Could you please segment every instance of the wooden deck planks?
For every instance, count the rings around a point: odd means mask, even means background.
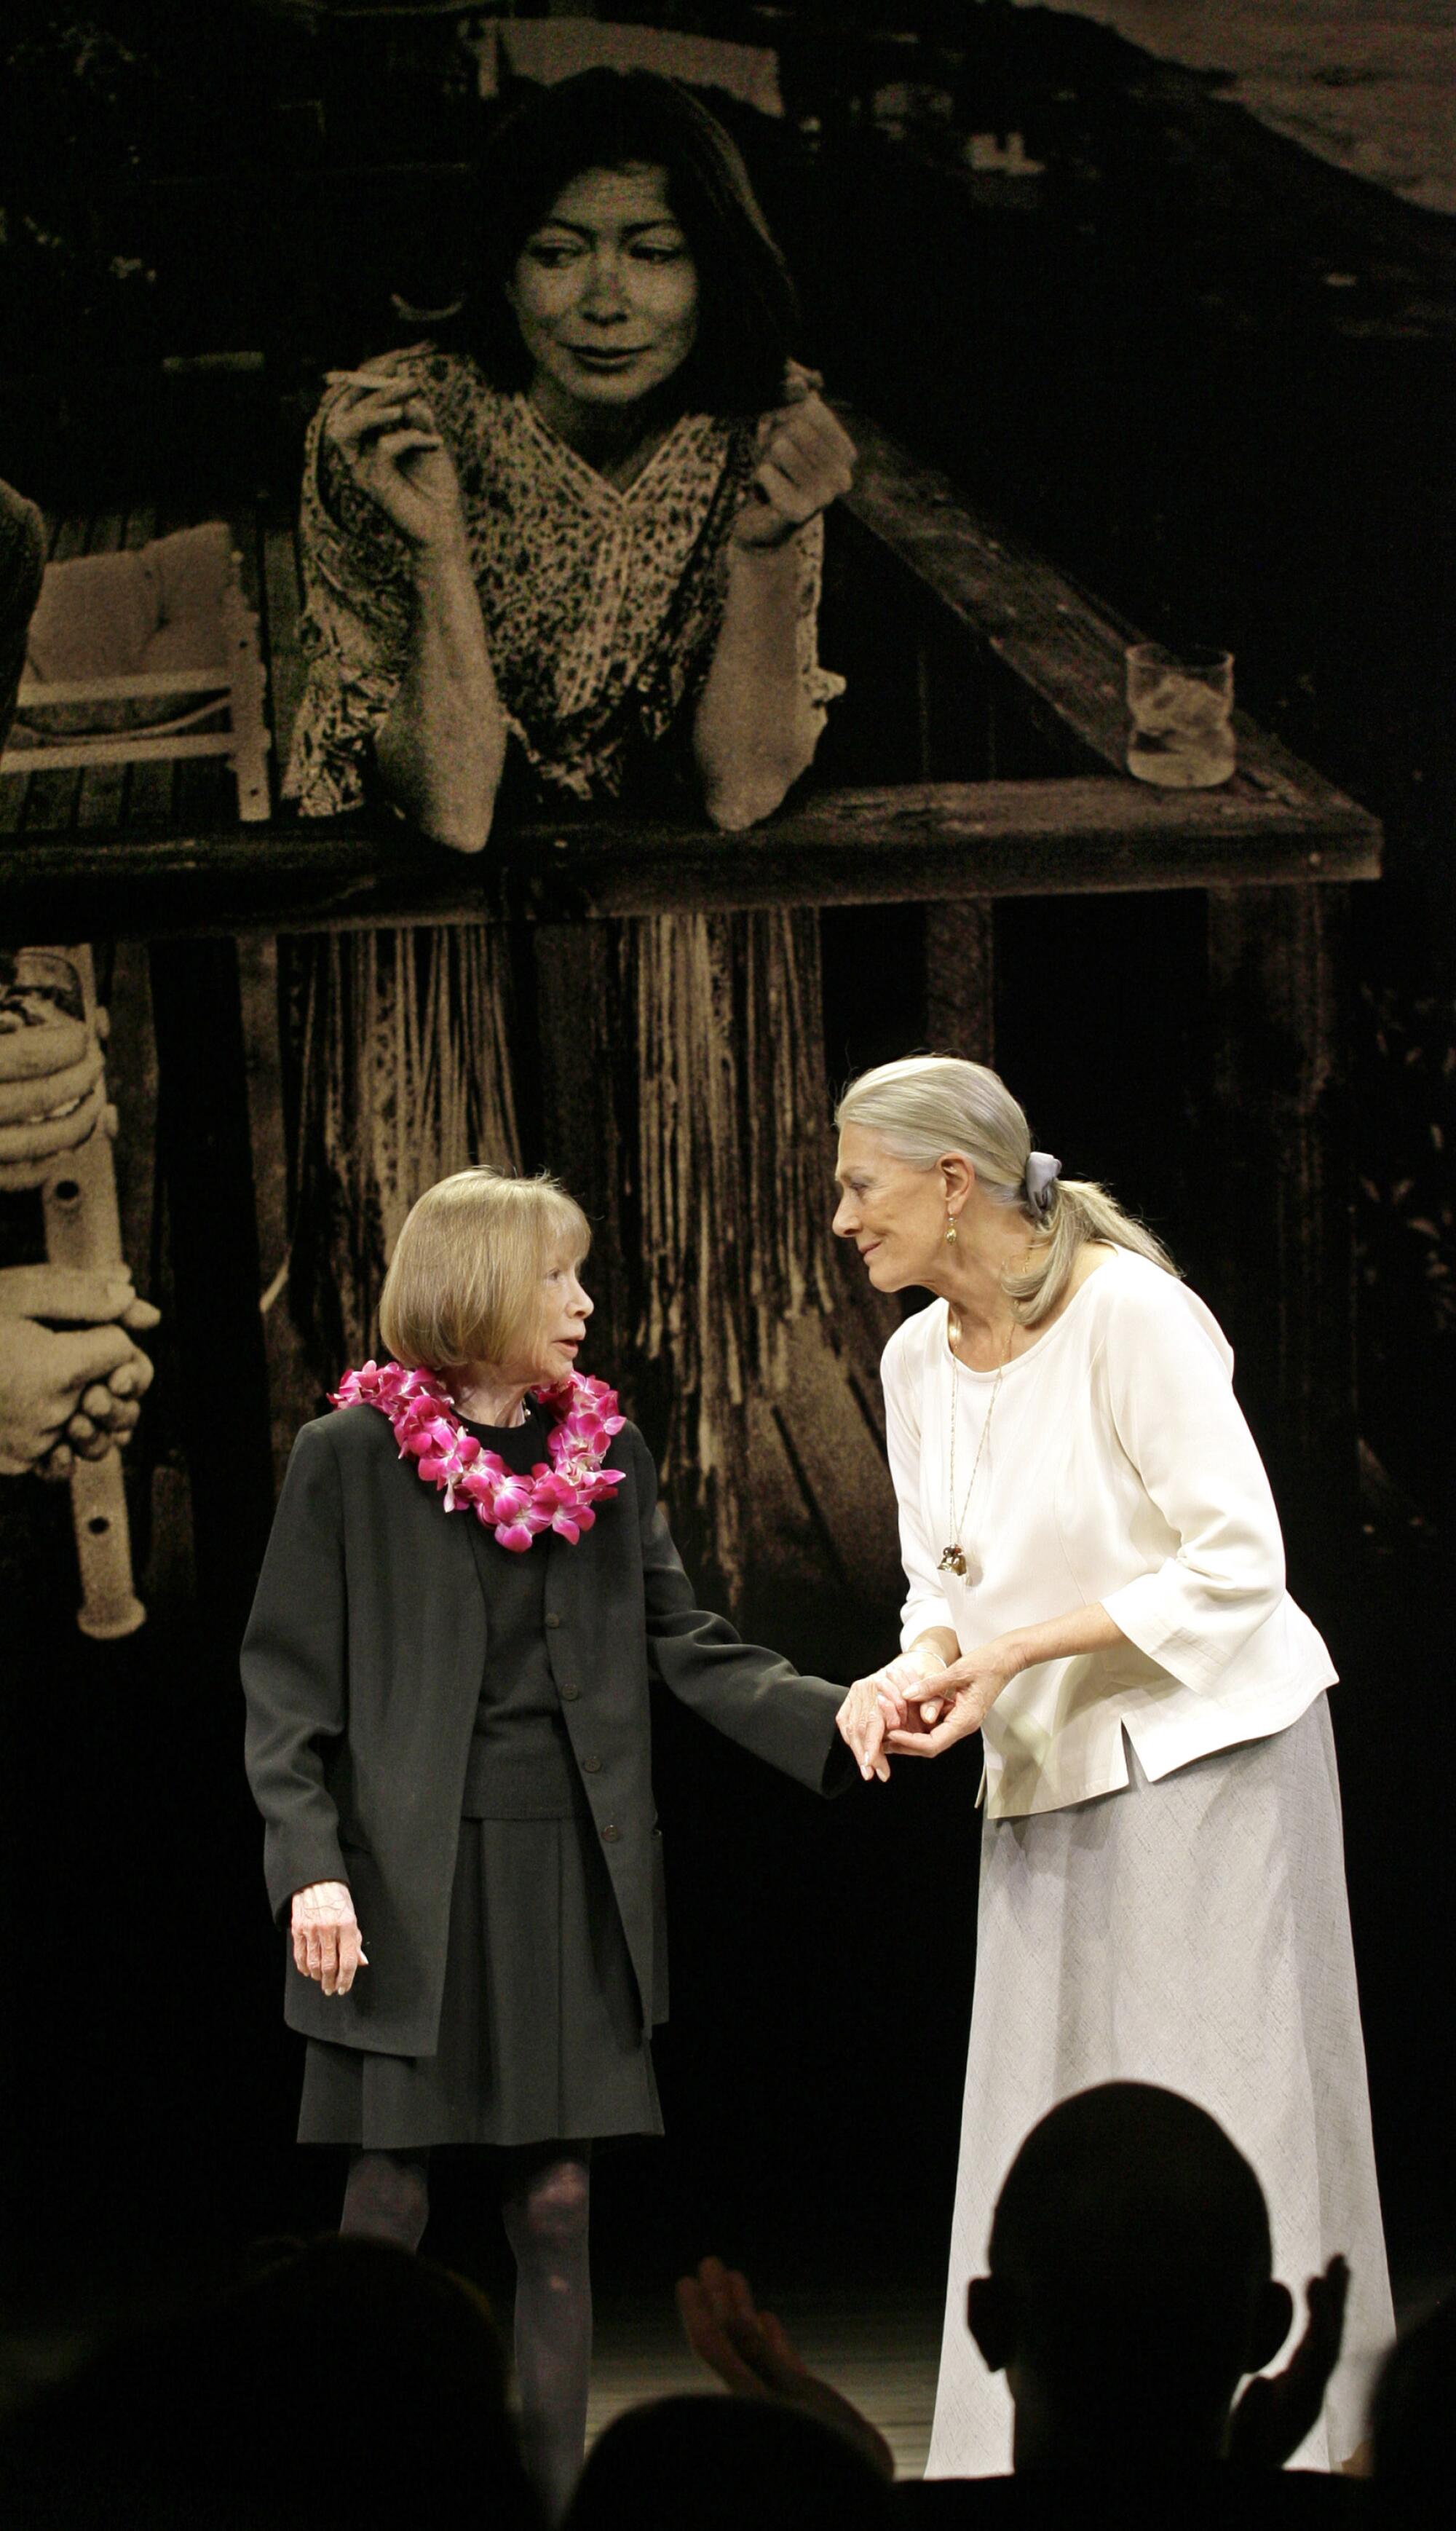
[[[82,769],[78,778],[76,820],[78,828],[93,829],[114,827],[125,820],[128,801],[127,766],[123,764],[100,764]],[[135,547],[147,539],[129,533],[132,523],[129,514],[115,511],[96,519],[87,549],[92,552],[114,552]]]
[[[15,805],[15,823],[22,831],[64,832],[71,827],[76,817],[82,778],[78,770],[58,770],[22,777],[21,793]],[[54,521],[48,562],[59,562],[78,558],[89,551],[93,521],[85,517],[65,517]],[[69,927],[63,924],[57,937],[66,936]]]

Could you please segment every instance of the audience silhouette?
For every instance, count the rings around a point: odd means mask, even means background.
[[[565,2531],[887,2531],[892,2518],[892,2493],[885,2479],[844,2435],[782,2403],[688,2394],[655,2400],[624,2413],[602,2433],[588,2455]]]
[[[1282,2373],[1238,2385],[1274,2359],[1290,2330],[1294,2302],[1274,2277],[1266,2208],[1256,2173],[1213,2118],[1182,2097],[1144,2083],[1099,2085],[1057,2106],[1028,2136],[1007,2173],[995,2211],[986,2275],[969,2283],[967,2321],[986,2365],[1006,2373],[1015,2410],[1011,2477],[902,2483],[895,2503],[951,2522],[1049,2520],[1067,2510],[1128,2515],[1154,2502],[1189,2521],[1240,2524],[1366,2518],[1370,2491],[1358,2481],[1283,2468],[1316,2418],[1340,2349],[1347,2273],[1341,2259],[1309,2284],[1307,2329]],[[776,2321],[756,2311],[747,2281],[710,2260],[678,2288],[689,2341],[731,2390],[783,2399],[847,2432],[874,2432],[835,2390],[806,2373]]]
[[[11,2531],[111,2531],[109,2526],[186,2526],[191,2531],[390,2531],[419,2518],[435,2531],[541,2531],[506,2406],[505,2355],[485,2303],[468,2283],[386,2243],[331,2237],[264,2259],[248,2280],[207,2305],[104,2349],[13,2425],[0,2455],[0,2509]]]
[[[1006,2175],[994,2214],[986,2275],[968,2286],[967,2324],[989,2370],[1006,2372],[1015,2406],[1014,2468],[1102,2468],[1109,2454],[1109,2421],[1125,2408],[1129,2385],[1137,2385],[1136,2448],[1141,2467],[1186,2469],[1232,2456],[1261,2465],[1284,2461],[1313,2422],[1338,2347],[1346,2278],[1342,2262],[1311,2286],[1311,2359],[1255,2393],[1248,2422],[1232,2408],[1241,2377],[1260,2374],[1284,2344],[1294,2316],[1291,2294],[1274,2277],[1265,2200],[1253,2168],[1212,2117],[1183,2097],[1147,2084],[1120,2082],[1095,2087],[1059,2104],[1031,2130]]]
[[[1372,2459],[1381,2523],[1407,2531],[1432,2531],[1451,2520],[1456,2470],[1456,2296],[1449,2296],[1393,2347],[1380,2372],[1372,2407]]]
[[[985,2273],[968,2283],[968,2326],[988,2368],[1005,2371],[1016,2416],[1007,2475],[894,2484],[887,2441],[842,2394],[808,2371],[777,2319],[757,2309],[746,2278],[709,2258],[677,2290],[689,2343],[735,2395],[661,2398],[624,2414],[599,2437],[577,2489],[566,2531],[877,2531],[908,2508],[932,2521],[1035,2531],[1043,2523],[1177,2518],[1181,2531],[1372,2522],[1428,2531],[1448,2517],[1456,2430],[1456,2305],[1447,2301],[1389,2354],[1372,2411],[1373,2482],[1284,2467],[1316,2417],[1340,2351],[1347,2274],[1340,2259],[1308,2284],[1308,2324],[1280,2373],[1264,2375],[1290,2333],[1294,2301],[1274,2276],[1266,2206],[1254,2170],[1216,2121],[1191,2102],[1148,2084],[1114,2082],[1065,2100],[1031,2130],[1006,2175],[995,2210]],[[376,2531],[420,2517],[435,2531],[544,2531],[508,2409],[505,2356],[486,2305],[471,2284],[387,2243],[337,2236],[261,2249],[247,2279],[202,2306],[102,2350],[12,2423],[0,2446],[0,2513],[13,2531]]]

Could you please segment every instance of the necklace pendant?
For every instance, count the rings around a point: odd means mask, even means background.
[[[946,1547],[939,1561],[938,1571],[950,1571],[963,1578],[967,1575],[968,1567],[964,1549],[958,1542]]]

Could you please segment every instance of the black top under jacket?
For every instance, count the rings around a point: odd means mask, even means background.
[[[362,1402],[303,1428],[291,1457],[243,1647],[248,1776],[265,1824],[264,1864],[269,1901],[281,1925],[297,1888],[334,1879],[350,1884],[369,1962],[346,1997],[329,1997],[287,1959],[285,2012],[291,2026],[312,2037],[396,2055],[432,2054],[437,2041],[456,1841],[487,1643],[490,1563],[473,1551],[470,1511],[446,1514],[443,1496],[401,1458],[388,1418]],[[834,1729],[843,1689],[800,1674],[778,1654],[743,1643],[726,1620],[699,1607],[658,1504],[655,1468],[640,1432],[628,1423],[605,1457],[627,1477],[575,1547],[555,1540],[547,1557],[544,1627],[561,1708],[621,1917],[645,2021],[666,2017],[666,1970],[662,1869],[650,1775],[649,1680],[654,1677],[720,1731],[812,1789],[833,1792],[854,1779],[854,1763]]]

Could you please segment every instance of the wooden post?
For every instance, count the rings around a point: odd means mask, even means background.
[[[925,965],[926,1041],[931,1049],[988,1064],[994,1060],[994,906],[988,898],[966,898],[925,906]]]
[[[246,1068],[255,1223],[259,1257],[259,1308],[268,1379],[274,1488],[280,1488],[294,1440],[303,1424],[319,1412],[318,1382],[289,1310],[287,1283],[291,1232],[278,983],[278,943],[275,935],[248,933],[237,940],[243,1044]]]
[[[198,1587],[202,1597],[235,1615],[247,1604],[268,1534],[273,1501],[267,1375],[259,1302],[260,1278],[237,947],[232,938],[152,944],[151,984],[158,1066],[158,1168],[164,1184],[173,1270],[173,1302],[182,1385],[179,1420],[191,1474]]]
[[[539,1125],[523,1114],[522,1135],[530,1140],[539,1133],[539,1162],[560,1177],[587,1211],[594,1233],[588,1279],[596,1311],[590,1349],[592,1366],[610,1365],[614,1379],[634,1356],[635,1299],[629,1276],[631,1197],[609,1072],[593,1059],[594,1035],[586,1018],[615,994],[615,929],[603,922],[581,923],[543,923],[533,927],[540,1094]]]
[[[1218,1216],[1219,1306],[1239,1355],[1239,1388],[1278,1484],[1291,1529],[1330,1539],[1353,1528],[1358,1500],[1352,1202],[1345,972],[1349,923],[1348,889],[1325,885],[1208,890],[1208,951],[1214,1113],[1208,1201]]]
[[[928,903],[925,908],[925,1037],[929,1048],[988,1064],[994,1059],[994,906],[988,897]],[[932,705],[932,659],[924,618],[917,643],[920,779],[929,782],[938,770],[936,718]]]

